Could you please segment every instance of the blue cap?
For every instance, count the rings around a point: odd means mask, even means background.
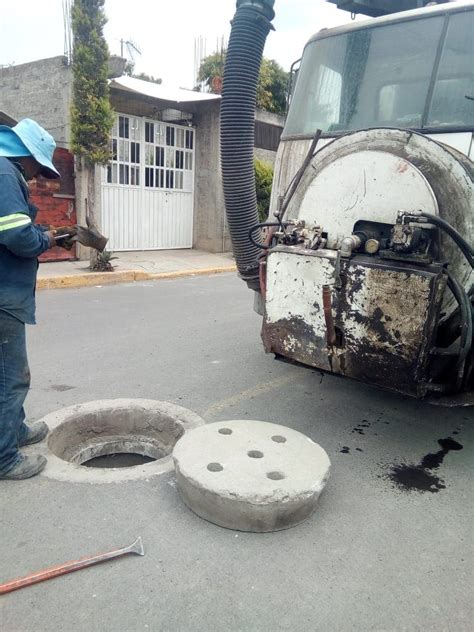
[[[61,176],[53,165],[52,160],[56,145],[52,136],[37,123],[30,119],[23,119],[13,127],[9,127],[4,125],[0,125],[0,155],[6,157],[13,157],[32,156],[42,167],[40,173],[47,178],[57,178]]]

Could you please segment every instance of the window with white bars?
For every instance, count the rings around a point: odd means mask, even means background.
[[[141,158],[140,135],[141,131],[140,124],[141,122],[139,118],[117,115],[112,132],[112,158],[110,163],[107,167],[107,173],[106,182],[112,184],[118,184],[128,186],[140,186],[140,162]]]
[[[172,125],[159,121],[152,121],[118,114],[112,132],[112,159],[106,170],[106,183],[127,186],[140,186],[152,189],[192,190],[193,155],[194,153],[194,130]]]
[[[144,184],[146,188],[183,190],[189,188],[188,180],[193,168],[194,130],[181,128],[156,121],[145,121],[145,179]]]

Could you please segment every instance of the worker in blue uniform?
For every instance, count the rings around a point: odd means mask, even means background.
[[[25,324],[35,324],[35,289],[38,264],[37,257],[56,244],[55,233],[34,224],[37,208],[30,202],[27,182],[39,175],[49,178],[58,178],[59,174],[52,162],[55,144],[51,135],[31,119],[24,119],[13,127],[0,126],[0,478],[16,480],[29,478],[39,473],[46,466],[46,459],[40,455],[26,456],[20,452],[20,448],[40,441],[47,437],[48,429],[44,422],[26,424],[23,405],[30,386],[30,375],[27,357],[25,334]]]

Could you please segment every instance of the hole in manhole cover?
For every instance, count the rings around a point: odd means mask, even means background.
[[[218,472],[223,471],[224,468],[223,467],[221,464],[214,462],[207,464],[207,469],[212,472]]]
[[[276,471],[272,471],[274,472],[268,472],[266,477],[272,480],[282,480],[286,477],[285,476],[282,472]]]

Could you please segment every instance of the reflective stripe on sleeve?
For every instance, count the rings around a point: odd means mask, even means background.
[[[0,217],[0,232],[20,227],[31,223],[31,219],[26,215],[22,213],[17,213],[6,216]]]

